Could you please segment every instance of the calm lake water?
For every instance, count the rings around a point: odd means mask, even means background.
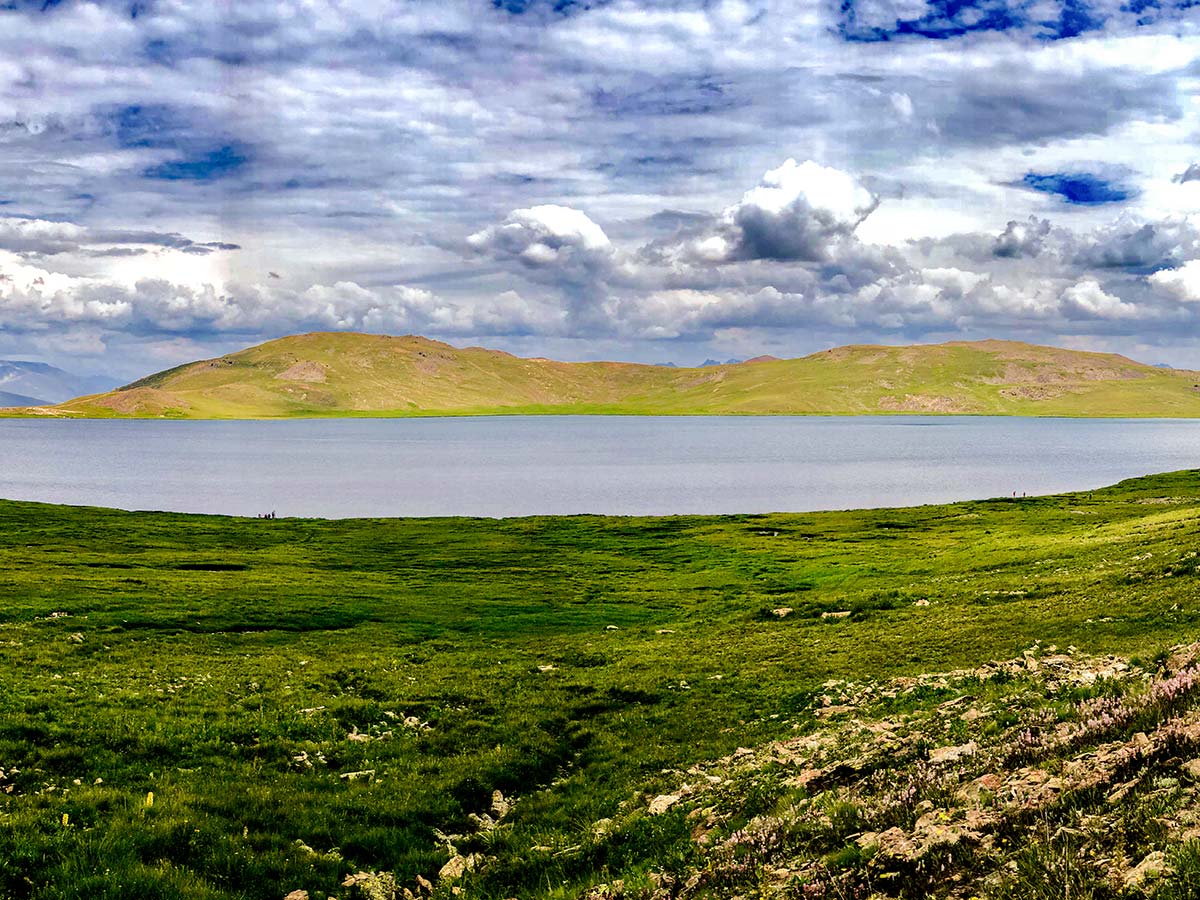
[[[647,514],[791,511],[906,505],[1093,488],[1140,475],[1200,466],[1200,420],[1085,420],[966,417],[485,417],[399,420],[364,419],[233,422],[0,420],[0,497],[124,508],[253,515],[274,510],[281,516],[507,516],[580,513]]]

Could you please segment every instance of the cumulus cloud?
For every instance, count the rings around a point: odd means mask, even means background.
[[[1009,221],[1004,230],[995,240],[993,252],[996,257],[1009,258],[1036,257],[1040,253],[1046,238],[1050,234],[1051,226],[1049,221],[1032,216],[1025,222]]]
[[[879,199],[849,173],[808,160],[801,163],[789,158],[782,165],[765,173],[759,184],[746,192],[740,200],[723,211],[709,233],[692,240],[686,249],[688,256],[699,262],[713,264],[755,260],[769,260],[820,263],[831,259],[834,245],[851,237],[856,229],[878,206]]]
[[[428,290],[402,285],[367,287],[351,281],[312,285],[300,291],[273,285],[245,285],[183,284],[160,278],[146,278],[128,284],[104,278],[65,275],[27,264],[14,254],[0,252],[0,332],[37,334],[85,326],[152,337],[280,334],[305,330],[417,331],[448,335],[553,333],[562,315],[555,307],[524,299],[512,290],[473,304],[449,301]]]
[[[1192,260],[1177,268],[1162,270],[1152,274],[1148,279],[1151,284],[1168,296],[1180,301],[1191,303],[1200,302],[1200,260]]]
[[[1138,307],[1104,291],[1096,280],[1084,279],[1064,290],[1063,297],[1068,313],[1103,319],[1128,318],[1138,315]]]
[[[502,223],[490,226],[469,236],[466,243],[474,250],[501,259],[514,260],[533,270],[553,269],[561,277],[572,278],[589,277],[591,273],[608,265],[613,258],[613,246],[604,231],[583,212],[569,207],[548,204],[512,211]]]
[[[1200,232],[1186,219],[1165,220],[1157,222],[1145,222],[1125,216],[1107,225],[1100,226],[1080,239],[1073,262],[1083,267],[1139,269],[1155,269],[1176,265],[1200,255]]]

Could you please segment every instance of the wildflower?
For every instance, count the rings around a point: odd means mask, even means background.
[[[146,808],[153,807],[154,803],[154,791],[149,791],[146,797],[145,804]]]

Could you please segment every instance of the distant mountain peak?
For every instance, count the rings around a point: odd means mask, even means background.
[[[111,390],[121,382],[104,376],[75,374],[46,363],[22,360],[0,360],[0,407],[57,404],[84,395],[100,393]]]

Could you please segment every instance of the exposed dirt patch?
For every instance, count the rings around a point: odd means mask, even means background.
[[[1036,384],[1030,384],[1014,387],[1005,388],[1000,391],[1001,396],[1024,400],[1041,401],[1059,398],[1068,392],[1065,387]]]
[[[101,397],[94,401],[95,405],[125,414],[160,414],[170,409],[188,409],[191,405],[174,393],[153,388],[133,388]]]
[[[903,398],[891,397],[880,398],[878,405],[880,409],[892,411],[946,413],[955,413],[968,411],[968,407],[959,400],[950,397],[935,395],[907,394]]]
[[[1024,365],[1014,362],[1007,363],[1002,372],[997,376],[983,380],[988,383],[999,384],[1040,384],[1044,385],[1110,381],[1135,380],[1147,377],[1148,373],[1145,368],[1116,357],[1111,360],[1102,357],[1099,361],[1073,359],[1063,351],[1061,358],[1045,358],[1029,359],[1035,365]]]
[[[308,383],[324,383],[327,377],[325,367],[318,363],[311,361],[299,361],[275,376],[276,379],[288,381]]]

